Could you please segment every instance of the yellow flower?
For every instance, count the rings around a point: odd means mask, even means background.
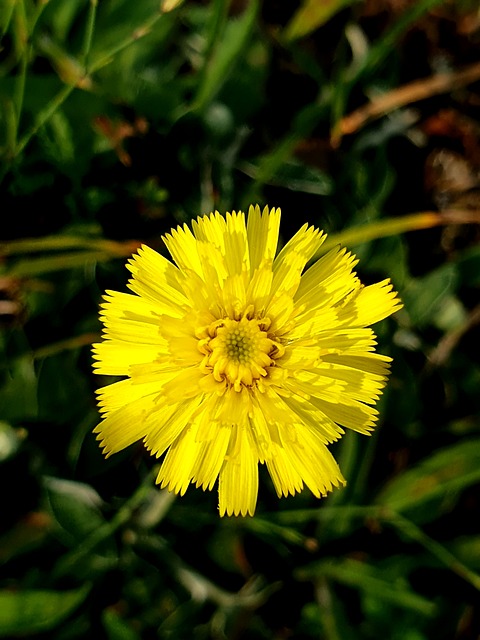
[[[346,482],[327,446],[342,435],[345,427],[367,435],[373,428],[378,412],[372,407],[385,384],[391,358],[375,353],[375,333],[367,326],[392,314],[402,305],[388,280],[364,287],[353,271],[357,259],[344,249],[335,248],[304,270],[327,236],[305,224],[275,257],[279,235],[280,209],[250,207],[247,224],[243,212],[203,216],[192,222],[193,233],[185,224],[163,238],[174,263],[144,245],[129,262],[131,294],[107,291],[101,317],[105,325],[104,342],[94,345],[95,373],[127,377],[98,391],[103,420],[95,429],[107,457],[139,440],[157,457],[166,453],[156,482],[182,496],[191,482],[210,491],[219,479],[219,515],[253,515],[257,500],[259,463],[266,465],[279,497],[300,492],[305,484],[317,498]]]

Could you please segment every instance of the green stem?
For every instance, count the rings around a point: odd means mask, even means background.
[[[6,157],[10,158],[14,156],[14,151],[16,144],[17,120],[17,116],[15,106],[12,100],[6,100],[4,104],[5,109],[4,112],[6,125],[5,130],[5,147],[7,151]],[[0,170],[0,183],[7,170],[7,163],[2,163]]]
[[[33,35],[37,24],[44,10],[47,5],[49,0],[43,0],[45,1],[38,2],[36,6],[35,11],[32,18],[30,26],[30,32],[31,36]]]
[[[383,513],[383,518],[408,537],[423,546],[430,554],[434,556],[444,565],[459,576],[468,582],[476,589],[480,591],[480,576],[465,565],[445,547],[427,535],[411,521],[407,519],[398,513],[391,513],[387,514]]]
[[[305,548],[309,544],[310,538],[301,533],[294,528],[275,523],[270,519],[264,519],[257,516],[256,517],[245,521],[246,528],[249,530],[261,535],[266,535],[270,537],[275,537],[291,544]]]
[[[377,506],[333,505],[325,505],[315,509],[305,509],[291,510],[280,512],[273,514],[264,514],[264,519],[271,519],[282,524],[303,524],[309,522],[329,520],[333,516],[340,516],[351,519],[358,519],[372,517],[380,517],[381,512],[381,508]]]
[[[320,521],[327,520],[335,516],[340,516],[345,519],[370,519],[382,521],[389,524],[409,538],[419,544],[446,567],[480,591],[480,575],[470,569],[440,543],[432,539],[410,520],[399,513],[378,505],[364,506],[346,505],[330,507],[327,505],[321,508],[313,510],[308,509],[302,510],[286,511],[271,517],[283,524],[297,524],[312,521]],[[265,519],[268,519],[268,515],[264,515]]]
[[[163,17],[162,13],[158,12],[150,18],[142,25],[136,29],[124,40],[118,44],[105,54],[104,54],[90,65],[90,73],[93,73],[106,66],[112,62],[116,55],[136,42],[148,35],[159,20]]]
[[[20,49],[19,72],[16,77],[13,100],[15,114],[14,127],[11,138],[15,146],[17,137],[23,108],[29,52],[28,39],[27,19],[26,14],[24,0],[20,0],[17,4],[17,9],[15,23],[16,31],[16,35]],[[13,146],[12,151],[16,148]]]
[[[80,59],[84,66],[86,73],[88,73],[89,67],[89,59],[93,38],[98,4],[98,0],[90,0],[85,33],[83,42],[82,51]]]
[[[394,50],[398,40],[414,22],[423,16],[427,11],[444,2],[444,0],[421,0],[412,4],[398,19],[393,22],[392,26],[386,34],[377,42],[372,46],[366,56],[362,65],[355,70],[355,81],[366,72],[370,72],[376,69],[383,61]]]
[[[227,20],[230,3],[231,0],[213,0],[212,16],[209,22],[206,37],[206,42],[204,56],[205,61],[208,61],[211,55],[216,43],[218,43],[224,31]]]
[[[65,101],[68,97],[75,89],[75,85],[65,85],[59,92],[46,106],[45,108],[40,111],[32,125],[22,137],[18,143],[15,152],[15,156],[18,156],[25,148],[31,140],[59,108]]]
[[[388,218],[363,225],[346,229],[340,232],[330,234],[314,257],[316,259],[338,244],[350,247],[381,238],[397,235],[411,231],[431,228],[436,226],[454,224],[478,224],[480,220],[480,213],[475,210],[445,210],[440,213],[431,211],[421,212],[395,218]]]
[[[74,90],[77,86],[74,84],[70,84],[63,87],[58,93],[37,116],[33,124],[24,135],[19,142],[15,150],[14,157],[21,153],[40,129],[52,116],[61,106]],[[89,66],[89,72],[93,73],[112,62],[116,55],[136,42],[147,35],[163,15],[160,11],[149,19],[126,38],[108,52],[100,57]],[[91,5],[89,15],[84,42],[84,48],[83,55],[88,58],[91,46],[95,21],[96,11],[96,6]],[[95,4],[96,0],[91,0]]]
[[[48,344],[31,352],[31,357],[35,360],[47,358],[55,356],[67,350],[74,350],[86,346],[90,346],[92,343],[101,339],[100,333],[95,333],[86,333],[53,343]]]
[[[14,9],[16,5],[16,0],[8,0],[8,5],[6,2],[3,10],[5,11],[5,17],[0,28],[0,40],[5,35],[9,27],[13,15]]]
[[[339,631],[334,609],[335,609],[333,601],[331,589],[328,580],[324,577],[317,579],[315,586],[315,594],[317,603],[321,613],[321,620],[324,628],[325,636],[328,640],[341,640],[341,635]]]
[[[109,254],[113,257],[125,257],[136,251],[141,244],[136,240],[118,241],[89,236],[76,236],[58,235],[56,236],[45,236],[41,238],[25,238],[4,242],[0,242],[0,256],[12,256],[33,253],[41,253],[53,251],[65,251],[71,249],[98,250]]]
[[[152,481],[158,472],[158,468],[154,468],[145,477],[143,481],[134,493],[117,512],[112,519],[93,532],[84,540],[82,544],[63,556],[53,571],[53,577],[56,579],[68,573],[74,568],[76,564],[84,560],[99,544],[113,535],[119,528],[130,520],[136,509],[140,506],[147,496],[152,486]]]
[[[422,212],[395,218],[387,218],[382,220],[352,228],[336,233],[330,234],[313,259],[315,259],[327,252],[330,249],[340,244],[349,247],[361,244],[377,239],[416,230],[430,228],[439,225],[448,223],[450,221],[444,218],[438,212]]]
[[[277,581],[262,587],[262,580],[257,577],[252,578],[237,592],[231,592],[224,589],[187,564],[157,535],[147,535],[138,535],[134,545],[135,550],[148,550],[149,554],[157,556],[161,559],[161,563],[166,564],[176,579],[192,596],[196,600],[208,600],[223,609],[255,609],[266,601],[270,595],[278,590],[282,585]]]

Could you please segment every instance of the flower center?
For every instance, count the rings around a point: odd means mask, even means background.
[[[259,380],[268,376],[270,367],[275,366],[275,359],[283,355],[285,350],[283,346],[274,340],[268,331],[271,321],[267,318],[257,319],[248,317],[246,313],[238,320],[224,318],[211,323],[202,336],[198,344],[199,349],[205,356],[202,362],[202,369],[207,373],[211,373],[216,381],[229,383],[237,391],[241,391],[242,387],[250,387],[257,384]]]

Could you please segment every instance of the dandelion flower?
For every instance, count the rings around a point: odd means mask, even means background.
[[[327,236],[314,227],[305,224],[276,256],[281,210],[250,207],[247,222],[244,213],[210,214],[172,231],[163,238],[173,262],[144,245],[126,266],[133,275],[128,285],[132,293],[106,292],[100,320],[105,324],[104,342],[94,345],[95,371],[99,374],[126,377],[97,391],[103,420],[95,429],[107,457],[140,440],[157,457],[165,455],[156,482],[182,496],[191,483],[210,491],[218,481],[220,515],[253,515],[257,502],[259,464],[265,464],[279,497],[300,492],[305,484],[317,498],[346,482],[327,446],[341,437],[345,428],[364,434],[372,432],[378,413],[373,407],[385,384],[391,358],[375,353],[375,333],[367,326],[381,320],[402,306],[388,279],[369,286],[363,286],[353,270],[357,260],[342,247],[331,250],[307,268]]]

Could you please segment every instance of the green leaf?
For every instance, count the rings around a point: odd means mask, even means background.
[[[269,183],[275,184],[275,177],[290,160],[294,154],[300,140],[309,136],[324,113],[325,103],[315,102],[304,107],[298,112],[292,124],[291,128],[283,138],[267,152],[259,157],[256,168],[250,173],[249,165],[242,166],[247,174],[254,178],[254,182],[247,191],[242,202],[242,208],[260,198],[258,186]]]
[[[290,41],[300,38],[311,33],[319,27],[327,22],[340,10],[356,1],[357,0],[304,0],[303,4],[297,11],[286,28],[284,34],[286,39]]]
[[[480,285],[480,246],[475,246],[462,253],[457,263],[460,279],[463,285],[474,287]]]
[[[58,166],[64,169],[68,166],[71,166],[75,161],[75,148],[73,131],[71,126],[63,111],[59,110],[53,114],[50,120],[40,132],[40,139],[43,145],[46,156]]]
[[[480,481],[480,439],[473,439],[443,448],[416,466],[406,471],[393,479],[378,496],[376,502],[389,508],[396,512],[406,512],[415,509],[416,520],[425,522],[437,517],[439,509],[444,510],[444,503],[456,495],[459,491]]]
[[[18,432],[8,423],[0,420],[0,462],[1,462],[10,458],[17,452],[20,446],[22,439]]]
[[[0,637],[10,637],[14,635],[39,633],[53,629],[77,608],[85,599],[91,587],[87,584],[78,589],[67,591],[34,590],[12,591],[4,590],[0,591]]]
[[[3,36],[6,32],[9,26],[15,6],[16,6],[16,0],[6,0],[0,4],[0,36]]]
[[[254,28],[258,9],[258,0],[250,0],[246,9],[240,18],[229,21],[226,26],[222,39],[214,49],[211,58],[205,61],[204,73],[194,100],[194,108],[203,109],[218,93],[241,56],[246,46]]]
[[[452,264],[445,264],[422,278],[413,279],[402,293],[402,298],[412,324],[418,327],[423,327],[433,322],[437,314],[442,310],[443,306],[448,300],[449,296],[455,291],[458,279],[456,265]]]
[[[16,262],[6,273],[8,276],[19,277],[36,277],[48,273],[76,268],[86,268],[101,262],[109,261],[112,257],[101,251],[81,251],[42,257],[38,258],[23,259]]]
[[[288,159],[275,169],[275,174],[265,180],[263,173],[263,165],[257,166],[250,163],[242,163],[241,168],[250,177],[263,183],[283,187],[290,190],[318,195],[329,195],[333,190],[333,182],[329,175],[314,167],[309,167],[294,159]]]
[[[480,570],[480,535],[475,535],[471,536],[463,536],[454,540],[451,550],[459,559],[467,564],[471,569],[478,571]]]
[[[79,544],[91,533],[103,525],[105,520],[100,510],[102,500],[95,490],[87,484],[51,477],[47,477],[44,482],[51,511],[64,533],[64,538],[67,543],[72,545]]]
[[[132,628],[121,618],[119,614],[112,609],[106,609],[103,613],[102,620],[108,639],[109,640],[140,640],[140,637],[136,631]]]
[[[79,14],[84,4],[84,0],[65,0],[48,4],[43,17],[48,24],[49,28],[56,39],[60,42],[66,42],[68,39],[68,35],[74,24],[75,20],[78,20]]]
[[[293,159],[290,159],[277,169],[275,176],[270,181],[271,184],[277,184],[293,191],[297,191],[317,195],[329,195],[333,190],[333,181],[326,173],[314,167],[309,167]]]
[[[455,331],[464,325],[467,321],[467,313],[464,307],[456,296],[450,295],[444,298],[437,313],[433,319],[433,324],[438,328],[445,332],[450,331]]]

